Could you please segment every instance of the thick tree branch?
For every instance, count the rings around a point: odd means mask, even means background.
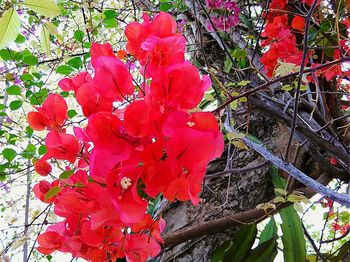
[[[288,202],[280,205],[275,209],[271,209],[266,212],[261,209],[253,209],[238,213],[230,216],[226,216],[215,220],[203,222],[197,225],[195,225],[187,229],[174,232],[166,234],[163,238],[165,243],[164,244],[165,247],[172,247],[182,243],[186,241],[206,235],[218,233],[228,230],[240,225],[248,223],[256,223],[263,220],[272,215],[279,212],[283,208],[293,204]],[[300,188],[296,190],[304,193],[306,197],[311,198],[316,192],[309,188]],[[322,174],[318,180],[319,183],[324,184],[328,184],[330,180],[327,174]]]
[[[243,137],[242,140],[245,144],[265,158],[266,161],[268,161],[275,166],[284,171],[288,174],[293,177],[306,186],[309,187],[321,195],[335,201],[344,206],[350,207],[350,195],[342,194],[334,191],[321,184],[315,180],[309,177],[291,164],[285,162],[281,159],[274,155],[270,152],[262,145],[254,142],[250,140],[246,137]],[[224,127],[230,132],[237,132],[233,128],[229,126]]]

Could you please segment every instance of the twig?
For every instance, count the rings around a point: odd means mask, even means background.
[[[250,167],[240,168],[231,169],[227,169],[223,171],[212,174],[209,174],[205,176],[205,179],[210,179],[214,178],[221,177],[224,175],[229,174],[239,174],[244,173],[257,169],[261,168],[269,164],[268,161],[264,161],[264,162],[258,164]]]
[[[290,134],[287,147],[286,150],[284,159],[288,162],[289,155],[295,131],[298,112],[298,105],[299,101],[301,84],[306,64],[307,55],[309,50],[308,43],[308,34],[312,15],[316,7],[317,3],[318,0],[314,0],[305,20],[305,28],[303,48],[303,55],[300,68],[297,84],[295,98],[294,108],[293,113],[293,117]]]

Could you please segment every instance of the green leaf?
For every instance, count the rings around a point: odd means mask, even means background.
[[[244,80],[238,83],[236,84],[239,86],[245,86],[251,83],[251,81]]]
[[[252,250],[249,256],[245,260],[244,258],[244,262],[261,262],[274,261],[274,259],[277,254],[277,243],[275,238],[273,238],[266,241],[264,242],[257,247]],[[304,262],[305,260],[304,261],[300,261],[300,262]]]
[[[1,49],[0,52],[0,57],[5,61],[9,61],[13,59],[12,55],[10,50],[6,49]]]
[[[212,259],[211,261],[214,262],[221,262],[223,261],[223,257],[226,252],[231,248],[233,244],[232,241],[226,241],[213,252]]]
[[[35,145],[31,144],[28,144],[27,148],[21,153],[22,157],[26,159],[30,159],[33,158],[36,152],[36,148]]]
[[[25,36],[24,36],[21,34],[19,34],[15,40],[16,43],[21,44],[25,42],[26,40]]]
[[[40,40],[41,46],[43,50],[47,56],[50,56],[50,33],[46,27],[46,26],[43,25],[42,28],[40,35]]]
[[[10,86],[10,87],[6,89],[6,92],[10,95],[21,95],[21,89],[20,87],[16,85],[14,85]]]
[[[28,65],[33,65],[33,66],[38,64],[38,60],[36,56],[32,55],[28,55],[23,57],[23,62]]]
[[[20,76],[20,78],[21,80],[27,82],[28,81],[32,81],[33,80],[33,76],[30,74],[27,73]]]
[[[161,3],[159,9],[160,7],[160,11],[166,12],[170,10],[173,6],[171,3]]]
[[[43,154],[47,153],[47,150],[45,145],[41,145],[38,149],[39,156],[40,155],[45,155]]]
[[[108,9],[110,10],[106,10],[104,11],[105,19],[115,19],[117,16],[118,15],[116,11],[114,10]]]
[[[84,42],[83,47],[86,48],[91,48],[91,42]]]
[[[232,55],[234,58],[238,59],[242,59],[246,57],[247,55],[245,50],[237,48],[238,49],[235,49]]]
[[[60,10],[56,3],[52,0],[25,0],[24,3],[25,6],[41,15],[48,17],[52,17],[60,15]]]
[[[240,261],[244,261],[244,258],[248,255],[251,250],[252,245],[253,246],[257,232],[257,226],[256,224],[252,224],[250,225],[243,225],[235,235],[232,241],[233,242],[233,246],[226,252],[223,258],[223,262]]]
[[[65,91],[63,91],[60,93],[60,97],[61,96],[65,98],[69,96],[69,92]]]
[[[306,245],[301,220],[299,216],[293,206],[288,206],[280,211],[280,216],[282,220],[281,228],[283,233],[282,237],[284,258],[284,262],[305,261],[306,255]],[[272,182],[275,188],[285,188],[286,183],[284,179],[278,175],[278,170],[275,166],[271,168],[272,178]]]
[[[274,217],[271,217],[269,222],[265,227],[263,231],[262,231],[260,235],[259,244],[260,244],[271,239],[272,238],[276,239],[278,238],[277,233],[277,228],[276,223]]]
[[[42,89],[38,92],[35,93],[31,95],[29,100],[32,105],[41,105],[48,95],[48,90],[44,88]]]
[[[9,162],[10,162],[16,157],[17,153],[14,149],[9,148],[5,148],[2,152],[3,157]]]
[[[73,173],[74,175],[75,170],[74,169],[72,170],[65,171],[60,174],[59,179],[68,179]]]
[[[74,33],[74,37],[77,41],[82,42],[83,42],[84,35],[85,35],[83,31],[79,30],[76,30]]]
[[[156,209],[162,198],[160,193],[154,200],[150,201],[149,201],[147,209],[147,214],[151,214],[149,215],[153,216],[154,212]]]
[[[11,110],[12,110],[14,111],[19,109],[19,107],[20,109],[23,103],[23,101],[19,100],[15,100],[17,101],[12,101],[9,106]]]
[[[7,174],[5,172],[1,171],[0,172],[0,181],[6,181],[7,177]],[[1,212],[4,212],[6,210],[2,210],[5,208],[3,208],[2,207]]]
[[[75,70],[71,67],[66,65],[62,65],[60,66],[56,69],[56,73],[64,75],[68,75],[72,73]]]
[[[71,59],[66,63],[69,65],[73,67],[74,68],[79,69],[82,65],[83,64],[81,59],[80,57],[76,57]]]
[[[27,126],[26,128],[26,132],[30,138],[33,134],[34,132],[34,131],[31,127]]]
[[[117,25],[117,20],[113,18],[114,19],[105,19],[103,22],[104,26],[107,28],[113,28],[117,27],[118,23]]]
[[[68,110],[67,115],[68,113],[68,116],[70,119],[77,115],[77,112],[74,110]]]
[[[55,186],[51,188],[45,195],[45,200],[47,200],[52,197],[56,196],[57,194],[61,192],[61,188],[57,186]]]
[[[45,22],[44,24],[47,28],[51,35],[54,35],[59,41],[63,42],[63,36],[59,33],[57,28],[53,23],[49,22]]]
[[[17,12],[12,8],[10,8],[4,12],[0,20],[0,48],[3,48],[7,46],[13,41],[15,40],[19,32],[21,25],[20,18]]]

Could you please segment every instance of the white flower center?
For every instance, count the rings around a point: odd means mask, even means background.
[[[120,184],[121,182],[121,187],[126,190],[128,188],[132,185],[131,180],[131,179],[127,177],[124,177],[122,178]]]

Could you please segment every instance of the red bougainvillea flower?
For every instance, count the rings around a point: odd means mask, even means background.
[[[46,255],[48,255],[52,253],[54,251],[61,248],[64,242],[64,240],[62,236],[56,232],[52,231],[48,231],[40,235],[37,239],[37,241],[40,246],[38,249],[40,252]]]
[[[80,87],[86,83],[93,81],[91,75],[87,72],[80,72],[79,74],[74,77],[70,78],[65,78],[59,81],[58,85],[62,90],[67,92],[72,90],[75,92],[77,92]]]
[[[113,201],[115,207],[120,216],[120,220],[125,223],[136,223],[141,220],[144,216],[146,212],[147,206],[147,202],[141,198],[138,194],[137,189],[137,183],[141,172],[141,168],[139,167],[126,166],[121,168],[115,169],[107,175],[107,187],[111,194]]]
[[[61,133],[55,130],[49,132],[45,140],[45,144],[48,151],[42,158],[42,160],[46,160],[52,158],[60,159],[70,161],[68,162],[74,163],[80,150],[80,145],[78,141],[74,136],[69,134]]]
[[[132,77],[125,64],[121,62],[118,58],[109,56],[100,56],[95,58],[95,74],[93,80],[96,89],[102,97],[108,100],[113,101],[123,101],[127,95],[131,95],[134,91],[134,87],[132,83]]]
[[[299,16],[295,16],[292,21],[292,25],[291,23],[292,28],[300,31],[303,31],[305,26],[305,19],[303,17]]]
[[[267,38],[266,40],[262,41],[262,46],[265,46],[269,44],[274,41],[283,39],[286,36],[290,33],[290,28],[288,22],[288,17],[285,13],[284,15],[274,17],[272,21],[272,22],[266,24],[266,25],[263,32],[262,33],[262,37]]]
[[[67,107],[54,105],[50,100],[27,118],[38,131],[47,127],[50,131],[46,137],[45,142],[48,151],[36,164],[36,170],[44,176],[52,170],[47,159],[66,160],[67,173],[54,183],[43,181],[34,186],[35,196],[47,203],[54,203],[54,213],[65,220],[48,227],[46,232],[39,237],[39,251],[44,254],[49,254],[56,250],[70,253],[75,257],[97,262],[113,260],[125,257],[127,261],[143,262],[160,253],[162,240],[161,233],[165,227],[165,222],[162,218],[156,219],[146,213],[150,198],[154,198],[160,195],[171,201],[185,201],[190,200],[197,205],[207,163],[220,155],[223,150],[223,137],[213,114],[208,112],[187,113],[199,104],[211,83],[208,76],[201,76],[196,68],[185,60],[185,39],[177,31],[176,21],[168,14],[160,13],[152,20],[145,14],[143,24],[135,22],[128,25],[126,29],[128,54],[121,52],[117,53],[120,59],[130,58],[131,63],[141,66],[140,71],[144,76],[144,81],[138,84],[138,92],[134,91],[133,79],[125,64],[116,57],[110,45],[93,43],[91,50],[91,62],[94,69],[92,76],[85,72],[74,77],[61,80],[59,84],[64,91],[74,91],[75,97],[88,121],[87,127],[73,126],[75,136],[65,133],[63,126],[66,120]],[[45,194],[56,185],[58,193],[49,199],[45,199]],[[128,102],[124,108],[113,109],[114,102]]]
[[[141,60],[140,63],[145,66],[144,69],[148,77],[153,77],[158,70],[171,65],[184,62],[184,54],[186,42],[185,38],[182,36],[174,36],[172,37],[163,38],[153,37],[149,37],[146,41],[142,43],[141,48],[149,53],[150,57],[144,60]]]
[[[113,50],[112,46],[109,43],[101,44],[93,42],[91,46],[90,52],[91,58],[91,63],[93,67],[95,67],[97,66],[96,62],[98,57],[104,56],[105,57],[116,57]]]
[[[128,234],[125,239],[123,250],[124,250],[127,261],[133,262],[146,261],[148,257],[154,257],[159,254],[160,250],[161,250],[159,245],[156,241],[151,238],[150,238],[148,234]]]
[[[137,59],[141,61],[145,60],[145,56],[147,55],[147,51],[141,49],[141,44],[146,41],[147,38],[153,36],[160,38],[163,38],[172,36],[176,33],[177,27],[176,22],[171,15],[167,13],[161,12],[150,22],[148,15],[144,14],[144,21],[142,24],[137,22],[133,22],[127,25],[125,32],[128,42],[126,46],[126,50]]]
[[[288,37],[283,38],[283,40],[277,42],[272,44],[267,52],[264,53],[261,59],[261,61],[265,68],[268,77],[272,77],[273,75],[279,60],[285,62],[292,63],[296,65],[300,65],[302,60],[302,52],[296,46],[296,38],[294,34],[289,34]],[[308,61],[306,59],[306,64]]]
[[[100,111],[103,111],[112,112],[113,108],[113,106],[112,101],[111,101],[100,96],[98,92],[97,91],[96,86],[91,82],[87,83],[86,83],[80,87],[76,93],[76,97],[77,101],[81,106],[82,108],[83,114],[87,117]]]
[[[156,221],[154,221],[150,215],[146,214],[143,219],[143,220],[136,224],[131,227],[132,232],[141,232],[147,230],[154,239],[159,242],[162,243],[164,242],[162,238],[161,239],[161,234],[165,228],[166,226],[166,221],[162,218]]]
[[[117,56],[119,59],[124,60],[127,56],[127,52],[124,50],[118,50],[117,52]]]
[[[126,131],[130,136],[139,137],[145,137],[153,133],[152,130],[151,113],[152,115],[151,109],[146,103],[145,101],[141,100],[140,101],[136,101],[130,104],[125,111],[124,116],[124,122],[123,124]]]
[[[156,101],[165,107],[173,107],[179,109],[190,109],[195,107],[202,100],[204,93],[210,86],[211,82],[208,76],[200,76],[197,69],[191,64],[188,61],[183,63],[177,64],[170,66],[165,70],[161,70],[152,80],[150,90],[150,95],[153,101]]]
[[[51,188],[59,185],[59,181],[57,180],[51,183],[50,183],[46,181],[41,181],[34,186],[33,189],[35,196],[45,203],[53,203],[57,197],[58,196],[54,196],[47,199],[45,199],[45,196],[46,194]]]
[[[50,172],[51,174],[52,169],[51,165],[46,161],[44,160],[39,160],[35,162],[34,167],[35,171],[40,175],[43,176],[47,176]]]
[[[128,141],[122,138],[122,135],[120,129],[122,122],[116,115],[105,112],[100,112],[90,117],[86,131],[94,145],[90,158],[90,165],[91,175],[97,178],[100,177],[104,177],[121,161],[126,160],[130,156],[132,148]]]
[[[45,129],[45,127],[49,129],[59,129],[64,123],[68,117],[67,112],[68,108],[66,103],[64,99],[60,96],[56,94],[51,94],[45,100],[41,107],[37,107],[37,112],[30,112],[27,117],[28,122],[31,128],[35,130],[40,131]]]

